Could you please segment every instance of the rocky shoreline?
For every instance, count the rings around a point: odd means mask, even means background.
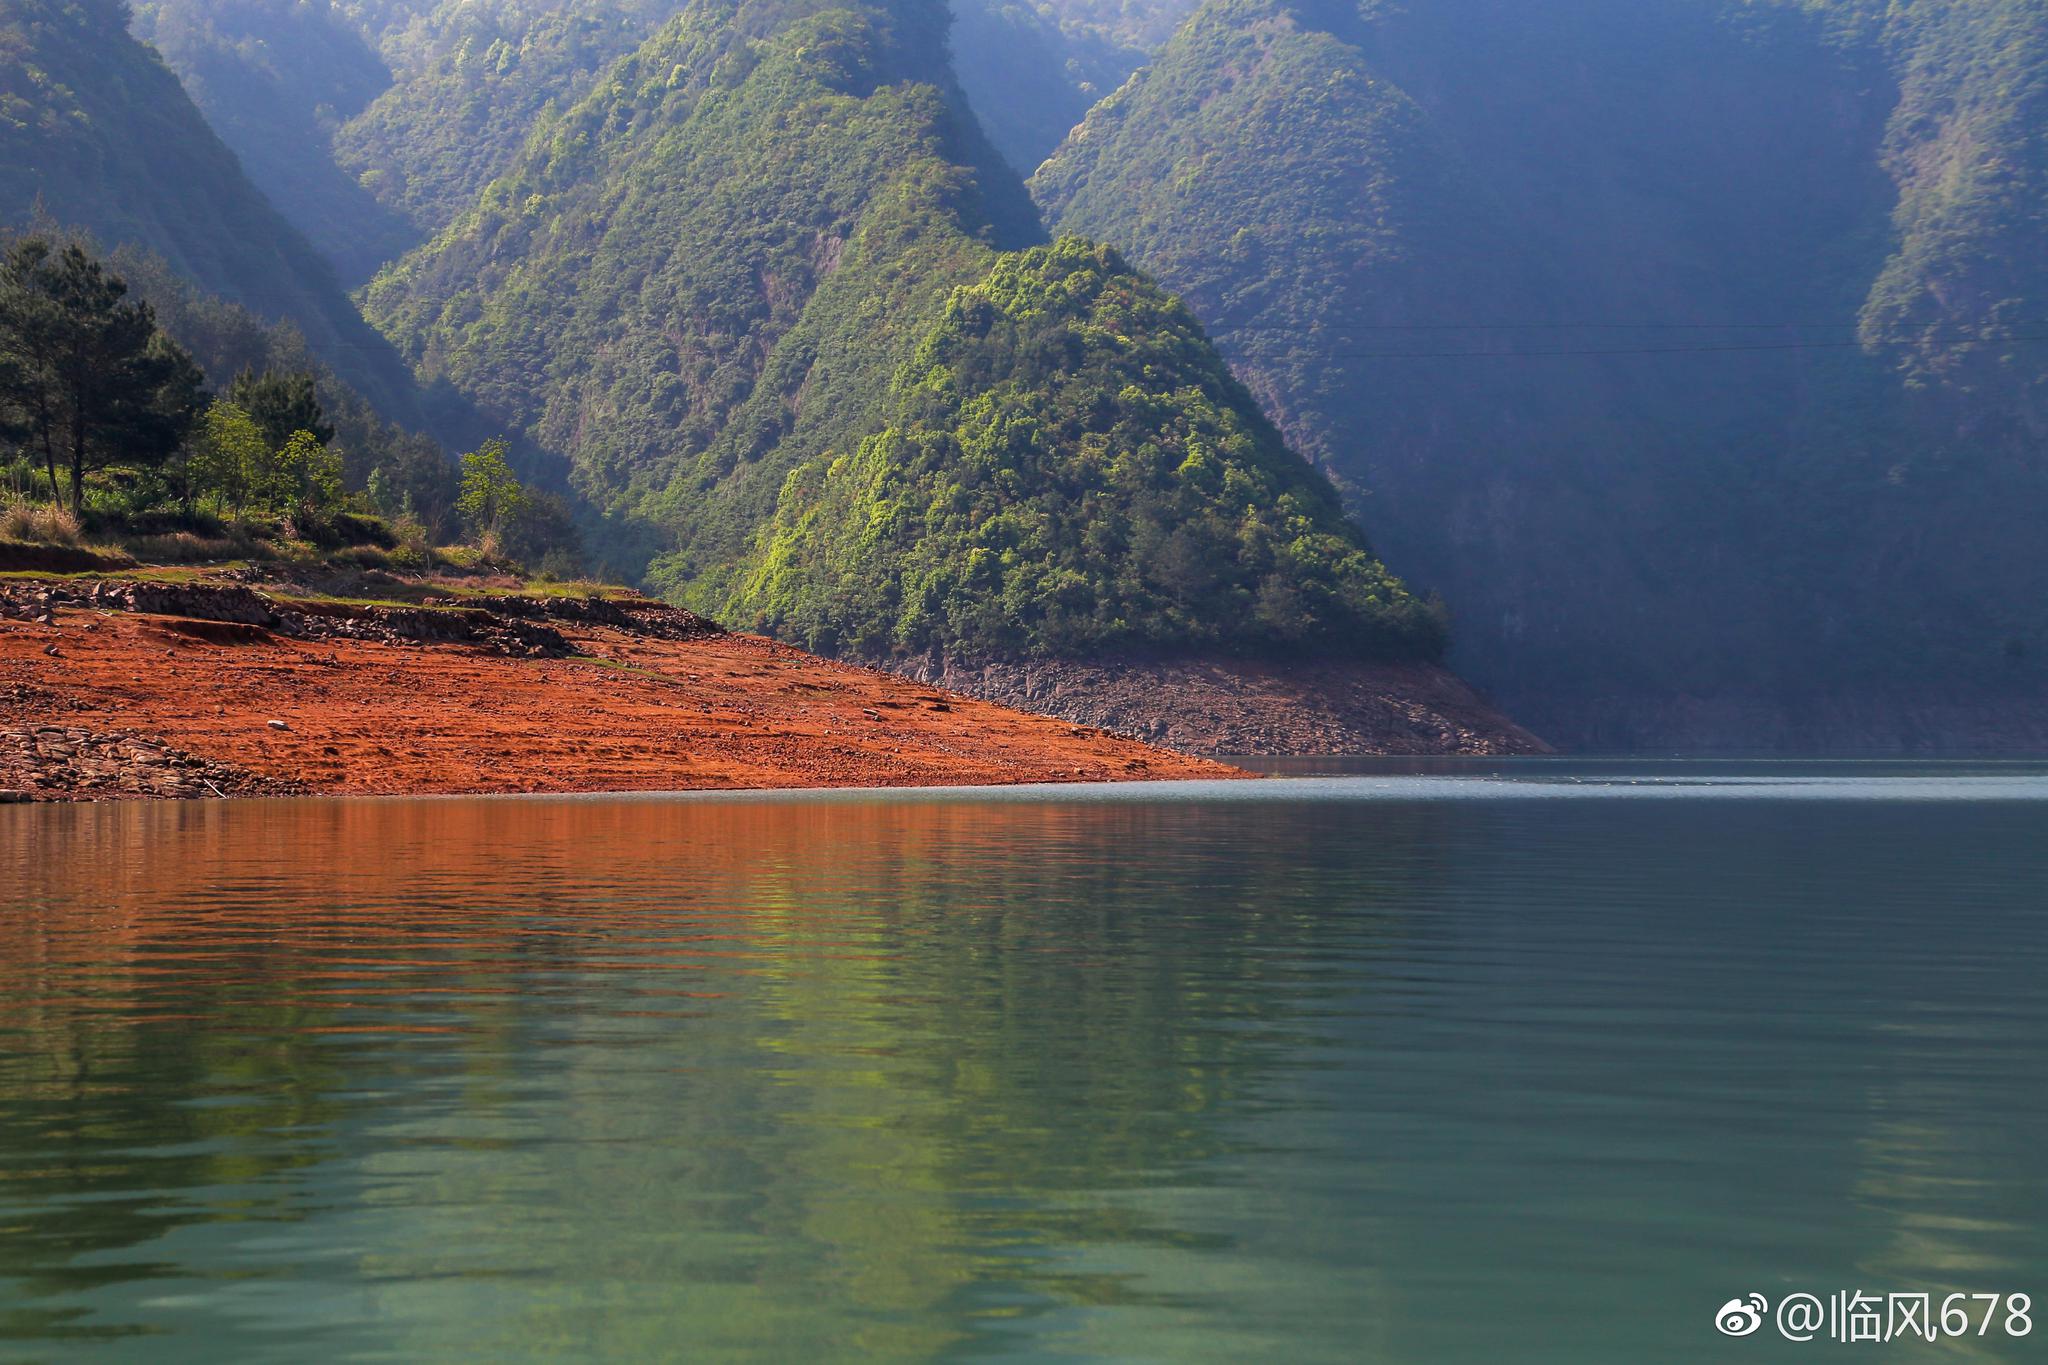
[[[144,736],[122,731],[103,732],[44,724],[0,727],[0,774],[15,786],[0,786],[0,804],[63,798],[149,797],[178,799],[297,795],[306,791],[302,783],[255,774],[233,765],[211,761]]]
[[[1082,723],[1183,753],[1208,756],[1347,754],[1422,756],[1507,756],[1553,753],[1550,744],[1502,715],[1464,681],[1437,665],[1336,661],[1270,661],[1233,658],[1137,659],[1093,661],[975,662],[933,657],[898,666],[906,676],[973,696]]]

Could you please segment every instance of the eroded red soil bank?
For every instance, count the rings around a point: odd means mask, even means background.
[[[1243,776],[1235,769],[861,668],[832,663],[756,637],[724,634],[682,640],[560,619],[547,623],[576,651],[572,657],[517,657],[482,645],[301,637],[263,625],[58,605],[49,619],[0,619],[0,787],[36,798],[291,793],[415,794],[983,784]]]

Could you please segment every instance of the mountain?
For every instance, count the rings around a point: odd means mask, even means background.
[[[1343,483],[1394,568],[1454,604],[1460,666],[1540,730],[1582,745],[1913,748],[1996,743],[2000,708],[2036,704],[2048,651],[2048,562],[2032,529],[2048,506],[2039,319],[2048,318],[2043,95],[2048,73],[2048,13],[2024,0],[1805,3],[1722,0],[1433,1],[1211,0],[1118,92],[1097,106],[1032,180],[1035,197],[1056,228],[1114,243],[1186,299],[1292,443]]]
[[[157,48],[216,133],[235,152],[249,178],[349,283],[358,283],[420,239],[404,219],[378,202],[354,175],[337,164],[332,148],[337,132],[391,85],[390,73],[361,30],[327,0],[149,0],[136,6],[131,27],[138,37]]]
[[[549,106],[564,107],[582,96],[600,73],[639,46],[676,8],[669,0],[444,0],[416,11],[386,14],[376,41],[389,73],[386,89],[333,133],[327,154],[381,204],[410,223],[417,242],[440,231],[467,209],[486,184],[511,165],[536,120]]]
[[[2048,209],[2048,11],[2026,0],[1964,0],[1946,5],[1921,1],[1891,6],[1882,24],[1865,16],[1862,29],[1887,57],[1899,91],[1879,150],[1883,167],[1897,188],[1892,250],[1865,301],[1861,319],[1867,341],[1913,333],[1897,360],[1908,379],[1951,398],[1964,398],[1992,423],[2019,420],[2034,439],[2042,433],[2041,402],[2048,371],[2035,352],[2013,352],[2015,334],[2041,331],[2042,301],[2048,299]],[[1846,16],[1878,11],[1874,1],[1842,2]],[[1972,420],[1944,402],[1945,420]]]
[[[1156,52],[1195,8],[1198,0],[1038,0],[1039,6],[1069,30],[1095,34],[1123,46],[1146,53]]]
[[[1442,651],[1441,615],[1386,573],[1326,482],[1282,441],[1186,311],[1107,249],[1074,238],[1047,245],[1022,184],[967,113],[948,60],[946,10],[925,0],[873,5],[816,0],[696,0],[564,112],[544,115],[511,168],[433,242],[382,274],[366,293],[369,313],[432,383],[519,435],[541,465],[554,461],[595,508],[625,569],[693,608],[828,650],[901,667],[975,660],[1305,656],[1430,664]]]
[[[407,414],[410,379],[387,344],[362,321],[326,263],[246,179],[234,154],[214,135],[173,74],[153,52],[128,35],[126,7],[108,0],[0,0],[0,195],[11,227],[39,218],[86,230],[107,247],[130,243],[148,248],[204,289],[240,303],[267,319],[289,319],[338,372],[396,419]]]
[[[329,0],[147,0],[134,11],[133,30],[158,48],[219,135],[241,158],[251,178],[353,287],[446,226],[512,161],[542,111],[580,98],[601,71],[639,45],[675,8],[668,0],[451,0],[374,4]]]
[[[999,258],[981,282],[958,289],[891,387],[889,423],[848,453],[818,458],[792,471],[733,606],[775,633],[872,657],[908,651],[1011,657],[1209,652],[1436,660],[1444,647],[1441,620],[1386,572],[1345,519],[1333,489],[1282,443],[1181,306],[1104,248],[1070,238]]]
[[[691,6],[611,71],[582,103],[541,120],[514,166],[432,244],[390,268],[367,291],[369,312],[433,383],[447,386],[567,464],[578,487],[602,506],[649,515],[682,539],[664,579],[701,584],[735,562],[796,459],[865,432],[897,365],[953,285],[975,279],[997,247],[1030,240],[1039,230],[1027,196],[944,87],[944,11],[908,4],[895,14],[786,0],[704,1]]]

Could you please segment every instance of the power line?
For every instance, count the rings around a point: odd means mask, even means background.
[[[1240,324],[1221,322],[1210,324],[1218,330],[1237,332],[1273,332],[1289,334],[1320,334],[1325,332],[1366,331],[1659,330],[1783,330],[1860,327],[1862,323],[1852,320],[1823,322],[1653,322],[1391,323]],[[1996,322],[1944,322],[1898,321],[1889,325],[1894,328],[1959,330],[1998,326],[2048,326],[2048,318],[2031,319],[2003,319]]]
[[[1317,352],[1322,359],[1398,359],[1612,357],[1755,352],[1858,350],[1875,347],[1918,345],[1919,339],[1892,339],[1875,341],[1762,343],[1698,346],[1525,350],[1397,351]],[[2048,342],[2048,334],[1975,339],[1997,344]]]

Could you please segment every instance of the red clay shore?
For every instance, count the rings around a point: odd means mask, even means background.
[[[217,621],[61,606],[48,619],[0,621],[0,788],[30,800],[261,793],[422,794],[959,785],[1242,777],[1242,770],[815,656],[750,635],[668,640],[594,625],[551,623],[577,652],[573,657],[514,657],[469,645],[305,638]]]

